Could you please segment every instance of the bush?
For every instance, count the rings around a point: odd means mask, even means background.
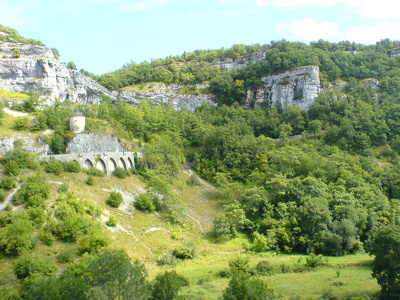
[[[85,173],[92,176],[103,177],[106,175],[105,172],[102,171],[96,168],[92,167],[92,168],[87,169],[86,168]]]
[[[306,266],[310,267],[311,268],[315,268],[325,264],[326,262],[325,258],[321,254],[317,255],[315,253],[311,253],[306,259]]]
[[[69,188],[69,185],[65,183],[62,183],[59,188],[59,192],[67,192]]]
[[[79,173],[81,171],[81,167],[79,163],[80,162],[74,161],[70,161],[72,162],[67,162],[66,165],[66,171],[74,173]]]
[[[10,190],[18,186],[17,182],[13,176],[3,176],[1,179],[0,188],[7,190]]]
[[[13,57],[15,58],[19,58],[21,55],[21,50],[16,48],[14,49],[13,50]]]
[[[76,257],[77,253],[77,251],[74,247],[68,246],[63,248],[61,252],[57,255],[57,261],[61,263],[69,263],[74,261]]]
[[[119,178],[123,179],[127,177],[128,177],[129,174],[128,171],[123,168],[116,168],[116,169],[113,174],[115,176]]]
[[[110,215],[109,219],[106,223],[107,226],[114,227],[117,225],[117,221],[115,216],[111,215]]]
[[[94,185],[94,180],[93,176],[89,176],[85,182],[87,185],[92,186]]]
[[[123,201],[123,198],[121,193],[113,191],[114,192],[111,192],[109,197],[106,201],[106,203],[112,207],[117,208],[118,208]]]
[[[199,186],[201,184],[200,180],[197,175],[193,174],[189,177],[189,178],[187,182],[188,185],[197,186]]]
[[[49,196],[50,190],[50,186],[42,181],[42,180],[43,179],[38,176],[32,176],[28,178],[28,179],[22,186],[15,195],[14,198],[16,204],[18,205],[22,204],[27,203],[30,198],[36,195],[42,197],[40,198],[45,199]]]
[[[14,121],[13,128],[14,129],[19,131],[23,131],[28,129],[29,121],[30,123],[30,118],[28,117],[19,117]]]
[[[170,253],[168,253],[164,255],[158,260],[158,264],[163,266],[165,265],[170,266],[174,266],[178,263],[178,259],[173,255]]]
[[[174,250],[173,249],[172,255],[177,258],[180,259],[193,259],[194,256],[193,251],[190,247],[186,246],[182,246],[178,248]]]
[[[135,203],[135,207],[140,210],[142,211],[149,212],[153,212],[156,208],[155,204],[153,203],[153,199],[151,195],[152,194],[146,193],[144,194],[142,194],[138,197],[136,202]]]
[[[26,255],[17,259],[14,269],[14,272],[18,279],[23,279],[29,277],[30,275],[37,274],[50,275],[54,274],[57,269],[57,267],[51,259],[47,258],[43,258],[32,255]]]
[[[84,253],[93,253],[98,252],[103,248],[107,247],[110,243],[110,240],[101,232],[96,232],[89,235],[87,235],[83,236],[79,242],[78,252],[81,256]]]
[[[256,265],[255,270],[258,275],[263,275],[263,276],[267,275],[269,276],[275,274],[275,269],[273,265],[270,262],[266,261],[261,261]]]
[[[0,189],[0,203],[4,202],[6,198],[7,194],[4,190],[5,189]]]
[[[45,170],[48,173],[59,175],[63,172],[64,172],[64,166],[63,162],[59,161],[55,159],[51,159],[46,163]]]

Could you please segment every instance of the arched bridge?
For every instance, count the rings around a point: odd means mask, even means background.
[[[90,153],[68,154],[64,154],[43,156],[42,158],[47,159],[51,159],[53,158],[65,162],[77,161],[81,165],[82,169],[86,169],[94,167],[104,172],[108,175],[112,174],[117,168],[122,168],[126,169],[135,168],[135,161],[134,156],[132,152],[105,152],[103,153]]]

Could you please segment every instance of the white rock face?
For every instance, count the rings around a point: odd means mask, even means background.
[[[84,103],[98,103],[102,94],[104,94],[114,98],[110,91],[100,85],[90,78],[80,73],[71,70],[55,59],[51,49],[41,46],[26,44],[5,42],[1,44],[2,51],[0,53],[0,89],[3,89],[18,92],[27,92],[31,91],[40,92],[44,98],[50,101],[56,99],[65,100],[67,99],[73,102]],[[18,48],[21,52],[21,56],[18,58],[13,57],[13,50]]]
[[[125,102],[131,104],[139,104],[141,100],[145,99],[152,100],[156,105],[165,104],[171,104],[174,108],[179,110],[185,107],[191,111],[193,111],[204,103],[209,103],[212,105],[217,105],[212,100],[212,94],[207,94],[185,95],[178,92],[184,87],[183,85],[173,84],[144,84],[145,88],[142,90],[122,90],[118,92],[117,98],[119,102]],[[200,90],[208,87],[208,85],[196,85],[195,89]]]
[[[211,65],[216,66],[220,68],[225,69],[229,71],[235,70],[239,70],[249,65],[265,59],[266,55],[266,51],[261,51],[235,60],[231,58],[228,58],[211,62]]]
[[[314,102],[320,91],[319,67],[315,66],[307,66],[276,75],[268,76],[261,79],[264,84],[263,88],[254,91],[250,90],[247,93],[246,106],[255,108],[279,106],[284,107],[292,105],[298,106],[305,110],[308,110]]]

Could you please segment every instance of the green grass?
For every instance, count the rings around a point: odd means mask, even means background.
[[[29,95],[22,93],[14,92],[0,89],[0,99],[11,101],[24,101],[29,99]]]

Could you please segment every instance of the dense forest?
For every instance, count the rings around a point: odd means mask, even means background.
[[[389,51],[400,44],[396,41],[384,40],[368,46],[348,42],[332,43],[320,40],[309,44],[285,41],[272,42],[267,45],[236,45],[228,49],[198,51],[138,64],[131,63],[115,72],[95,77],[98,82],[113,90],[144,82],[157,82],[186,84],[207,83],[219,106],[203,105],[193,113],[187,110],[178,111],[169,106],[154,105],[148,100],[137,106],[113,102],[104,96],[100,105],[76,105],[88,118],[87,130],[95,129],[101,123],[114,128],[120,138],[133,142],[143,155],[137,162],[137,169],[126,172],[118,169],[117,176],[140,175],[147,184],[147,191],[138,198],[136,209],[149,213],[155,211],[176,224],[184,224],[184,200],[174,191],[173,182],[185,163],[197,173],[190,178],[190,184],[196,185],[201,177],[215,186],[224,209],[213,221],[212,239],[217,243],[224,243],[240,235],[247,238],[246,251],[253,253],[267,252],[312,254],[311,259],[318,262],[318,254],[333,256],[370,252],[381,259],[373,267],[373,274],[382,288],[382,296],[395,300],[400,289],[396,270],[386,270],[383,258],[399,260],[397,256],[381,250],[379,245],[392,246],[399,242],[400,208],[400,56],[390,58]],[[43,180],[43,173],[81,172],[77,166],[53,161],[39,162],[27,152],[17,149],[1,159],[3,173],[0,186],[0,197],[4,200],[9,190],[21,184],[12,204],[27,209],[2,213],[0,219],[0,248],[4,257],[17,257],[14,269],[18,289],[6,284],[13,279],[2,278],[9,290],[1,291],[10,299],[167,299],[179,299],[178,290],[188,285],[188,281],[174,271],[161,273],[150,283],[146,278],[146,270],[140,262],[131,263],[125,251],[106,248],[111,245],[95,218],[99,216],[99,210],[89,202],[81,201],[73,192],[61,190],[55,203],[48,205],[49,187]],[[308,65],[320,66],[323,90],[308,112],[296,106],[252,109],[242,107],[244,91],[261,85],[260,77]],[[31,113],[35,119],[19,118],[14,125],[15,130],[36,132],[51,128],[55,133],[46,139],[54,153],[63,153],[71,134],[68,130],[68,118],[73,110],[73,104],[57,102],[41,110],[37,109],[38,96],[32,93],[20,109]],[[239,259],[230,263],[230,282],[222,297],[226,299],[272,299],[280,298]],[[72,261],[67,250],[58,258],[65,268],[58,272],[54,262],[36,260],[30,253],[37,243],[50,245],[56,242],[77,243],[80,260]],[[211,65],[212,60],[228,58],[235,59],[265,50],[266,59],[239,70],[230,72]],[[190,249],[183,247],[172,254],[179,259],[193,258]],[[109,206],[120,205],[118,195],[110,195]],[[30,176],[21,181],[21,170],[29,170]],[[95,170],[90,170],[87,184],[97,175]],[[303,136],[292,139],[294,134]]]

